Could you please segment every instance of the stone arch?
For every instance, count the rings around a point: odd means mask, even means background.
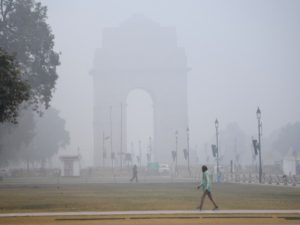
[[[171,162],[171,151],[175,149],[175,131],[178,130],[178,160],[183,159],[182,149],[186,147],[186,129],[188,125],[187,112],[187,73],[188,71],[184,49],[178,47],[177,44],[175,28],[163,27],[156,23],[142,16],[134,16],[115,28],[108,28],[103,31],[103,41],[102,48],[96,50],[92,72],[94,83],[94,158],[95,166],[100,166],[103,159],[103,144],[105,141],[102,134],[104,134],[112,137],[109,142],[113,144],[111,150],[116,153],[126,152],[126,124],[123,122],[126,118],[122,106],[126,101],[127,96],[131,89],[139,88],[146,90],[151,96],[153,100],[154,114],[154,126],[153,149],[154,161]]]

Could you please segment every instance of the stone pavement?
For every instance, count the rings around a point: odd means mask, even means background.
[[[174,215],[178,214],[182,215],[187,214],[300,214],[300,210],[201,210],[203,211],[195,210],[159,210],[155,211],[109,211],[105,212],[101,211],[90,211],[68,212],[45,212],[11,213],[0,213],[0,218],[11,217],[34,217],[55,216],[102,216],[125,215]]]

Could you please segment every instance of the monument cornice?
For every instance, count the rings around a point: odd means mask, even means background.
[[[147,68],[146,67],[142,68],[116,68],[110,67],[112,68],[107,67],[105,68],[100,68],[91,70],[90,73],[92,76],[95,75],[106,73],[127,73],[131,74],[134,73],[145,73],[149,74],[154,73],[180,73],[180,74],[189,72],[192,69],[189,67],[182,67],[164,68],[155,68],[151,67]]]

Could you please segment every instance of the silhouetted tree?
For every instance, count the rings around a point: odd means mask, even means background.
[[[24,101],[27,101],[29,97],[29,86],[26,82],[21,79],[19,71],[13,57],[8,55],[0,48],[0,123],[9,122],[16,123],[19,109],[19,105]]]
[[[26,160],[38,162],[42,162],[46,160],[51,158],[53,155],[57,153],[60,148],[64,148],[69,142],[70,140],[68,131],[66,131],[65,126],[65,121],[59,116],[59,112],[54,108],[50,108],[44,113],[43,117],[36,116],[35,119],[36,126],[35,129],[35,135],[31,142],[20,154],[23,159]]]
[[[27,162],[27,167],[29,167],[29,163],[36,162],[42,162],[52,157],[60,148],[64,148],[69,142],[69,134],[65,128],[65,121],[59,116],[59,112],[55,108],[50,108],[44,113],[43,117],[39,117],[30,110],[23,110],[20,115],[18,124],[13,125],[8,123],[4,124],[0,124],[0,141],[2,149],[0,152],[0,163],[6,163],[10,161],[23,161]],[[6,130],[6,134],[2,132]]]
[[[31,87],[30,92],[30,99],[29,103],[33,106],[36,111],[41,111],[41,105],[48,109],[57,77],[56,67],[60,64],[59,59],[59,54],[53,50],[54,44],[54,35],[52,34],[50,26],[46,23],[47,15],[47,8],[40,3],[33,0],[0,0],[0,47],[10,54],[15,55],[21,75],[23,80],[27,80]]]
[[[243,154],[247,159],[246,153],[247,145],[247,137],[245,133],[239,126],[237,123],[233,122],[234,123],[229,123],[224,129],[220,131],[219,143],[220,151],[220,157],[221,157],[225,160],[224,164],[229,164],[232,159],[236,165],[236,163],[241,163]],[[249,154],[250,156],[250,151]]]
[[[17,124],[7,123],[0,123],[0,164],[6,164],[10,161],[22,160],[21,159],[18,154],[27,147],[31,142],[35,134],[35,127],[34,114],[32,110],[22,110],[19,115]]]
[[[59,59],[59,54],[53,50],[54,46],[54,36],[49,25],[47,23],[47,8],[40,3],[33,0],[0,0],[0,47],[10,55],[15,55],[15,64],[20,74],[20,80],[27,81],[30,86],[27,101],[36,112],[43,112],[43,107],[48,109],[57,78],[56,68],[60,64]],[[23,143],[28,141],[32,137],[31,128],[35,126],[33,120],[28,120],[24,123],[18,125],[6,124],[1,123],[8,120],[0,119],[0,153],[2,161],[6,161],[17,152],[13,149],[19,150],[23,148]],[[16,122],[17,113],[14,110],[12,122]],[[12,141],[7,145],[6,135],[8,134]],[[6,88],[1,81],[0,89],[6,91]],[[7,149],[6,146],[16,146]],[[17,101],[12,102],[17,105]],[[27,127],[23,130],[22,126]],[[6,101],[8,98],[4,96]]]
[[[276,151],[283,157],[286,155],[291,148],[295,151],[300,151],[300,122],[297,122],[293,124],[289,124],[281,128],[278,134],[277,139],[273,142],[272,147],[272,151]]]

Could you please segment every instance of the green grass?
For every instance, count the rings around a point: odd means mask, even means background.
[[[202,192],[196,189],[196,185],[191,183],[143,184],[70,184],[60,185],[59,190],[56,185],[26,185],[0,186],[0,213],[8,212],[69,211],[101,211],[146,210],[180,210],[195,209],[199,202]],[[232,184],[213,184],[213,195],[217,203],[221,209],[300,209],[300,188],[250,185]],[[210,201],[206,198],[205,205],[206,210],[212,208]]]

